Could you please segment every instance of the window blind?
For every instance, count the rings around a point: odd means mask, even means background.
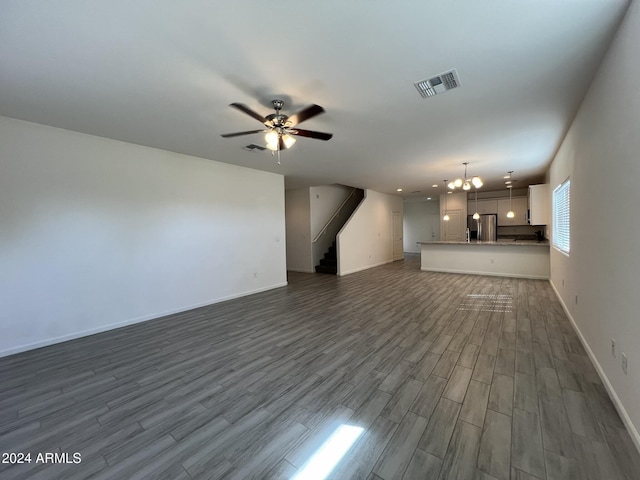
[[[566,181],[553,190],[553,209],[552,243],[555,247],[564,253],[569,254],[570,248],[570,181],[568,178]]]

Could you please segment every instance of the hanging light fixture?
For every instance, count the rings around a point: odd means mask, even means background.
[[[280,140],[281,138],[285,148],[289,148],[295,144],[296,140],[294,137],[286,133],[283,134],[275,129],[273,129],[265,134],[265,139],[267,143],[266,147],[273,151],[276,151],[280,149]]]
[[[265,138],[267,145],[266,145],[270,150],[274,151],[278,150],[279,144],[279,133],[274,130],[268,130],[270,131],[266,133]]]
[[[480,218],[480,216],[478,212],[478,205],[477,192],[477,188],[479,187],[476,187],[475,192],[475,212],[473,215],[473,219],[475,220],[479,220]]]
[[[446,193],[447,180],[444,180],[445,188],[445,204],[443,220],[444,221],[446,222],[450,220],[450,218],[447,212],[447,191]]]
[[[467,167],[470,162],[462,162],[465,167],[464,174],[464,178],[459,178],[455,180],[448,183],[447,187],[453,190],[462,187],[466,191],[470,190],[472,185],[476,188],[480,188],[483,184],[482,178],[475,176],[470,179],[467,176]]]
[[[505,181],[505,185],[506,183],[509,190],[509,191],[510,208],[507,214],[506,213],[507,218],[514,218],[515,214],[512,209],[512,182],[511,178],[513,171],[509,171],[508,174],[509,172],[508,180]]]

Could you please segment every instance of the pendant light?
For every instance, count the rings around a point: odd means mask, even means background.
[[[511,178],[513,171],[509,171],[509,179],[506,183],[507,183],[507,187],[509,190],[510,209],[509,210],[507,214],[506,213],[507,218],[514,218],[515,214],[512,209],[512,182]]]
[[[476,186],[475,193],[475,212],[473,215],[473,219],[475,220],[479,220],[480,216],[478,212],[478,201],[477,192],[477,188]]]
[[[446,190],[447,184],[447,180],[444,180],[445,188],[445,195],[444,200],[445,198],[445,204],[443,220],[444,221],[446,222],[450,220],[450,218],[447,212],[447,194]]]
[[[463,178],[459,178],[455,180],[448,183],[447,187],[453,190],[462,187],[464,191],[469,191],[472,185],[477,188],[479,188],[484,184],[480,177],[475,176],[470,179],[467,176],[467,167],[470,162],[463,162],[465,169]]]

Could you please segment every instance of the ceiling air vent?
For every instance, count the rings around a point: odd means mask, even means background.
[[[250,144],[243,147],[241,148],[244,150],[253,152],[258,151],[262,151],[266,150],[266,148],[262,146],[254,144]]]
[[[457,88],[460,84],[457,71],[454,69],[431,78],[417,82],[414,85],[422,97],[422,98],[426,98],[440,94],[454,88]]]

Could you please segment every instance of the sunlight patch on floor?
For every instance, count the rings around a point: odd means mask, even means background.
[[[314,454],[293,478],[292,480],[324,480],[331,472],[349,450],[364,431],[362,427],[347,425],[340,425]]]
[[[475,294],[471,293],[466,295],[465,299],[461,303],[457,310],[489,311],[490,312],[511,312],[513,308],[513,295],[509,294]]]

